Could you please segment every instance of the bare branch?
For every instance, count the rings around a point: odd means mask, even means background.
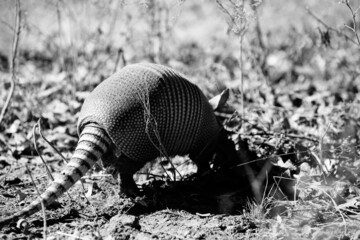
[[[9,23],[2,19],[0,19],[0,23],[1,23],[7,27],[13,32],[15,32],[15,31],[14,27],[9,24]]]
[[[228,20],[229,29],[228,31],[232,30],[239,38],[239,61],[240,75],[240,79],[242,102],[242,113],[245,117],[244,100],[244,92],[243,71],[243,44],[244,36],[248,27],[249,21],[248,17],[245,11],[245,0],[238,1],[228,0],[231,6],[229,7],[231,11],[230,11],[222,4],[220,0],[215,0],[220,10],[226,14],[230,20]],[[253,7],[254,12],[257,10]]]
[[[58,149],[50,143],[50,141],[43,135],[42,130],[41,121],[42,119],[40,118],[35,126],[37,125],[39,132],[39,133],[42,138],[56,153],[61,157],[65,164],[69,162],[68,161]],[[33,134],[35,135],[36,133],[34,132]],[[40,156],[41,156],[39,152],[38,154]],[[38,151],[37,149],[36,151]]]
[[[313,17],[316,21],[323,25],[326,29],[334,32],[341,36],[344,36],[346,40],[350,41],[351,42],[356,45],[358,45],[358,43],[354,40],[348,36],[344,33],[334,28],[329,26],[319,18],[307,7],[305,7],[305,9],[309,15]]]
[[[16,0],[16,14],[15,27],[16,31],[14,35],[12,50],[11,54],[9,57],[10,61],[9,62],[10,65],[11,81],[10,91],[8,95],[5,103],[0,115],[0,123],[1,123],[3,119],[9,105],[15,89],[16,78],[15,71],[15,62],[17,55],[18,49],[18,45],[21,28],[21,15],[20,0]]]
[[[360,40],[359,36],[357,32],[356,19],[356,13],[358,9],[354,12],[352,8],[349,3],[349,1],[344,2],[350,11],[352,15],[353,26],[354,27],[350,28],[353,32],[357,40],[359,47],[360,45]]]
[[[357,13],[360,9],[360,5],[354,12],[354,14],[358,14]]]
[[[354,31],[354,29],[348,25],[344,24],[344,27],[348,28],[349,30]]]
[[[233,26],[236,22],[234,18],[228,10],[224,7],[220,1],[221,0],[216,0],[217,3],[221,11],[222,11],[230,18],[230,22],[229,20],[227,21],[229,26],[229,30],[230,30],[234,27]]]
[[[33,144],[36,151],[38,155],[42,161],[46,170],[48,177],[52,180],[50,181],[54,181],[54,177],[53,177],[49,168],[46,162],[42,156],[42,155],[39,150],[37,146],[37,142],[35,141],[37,141],[36,132],[36,128],[38,128],[40,124],[40,121],[38,121],[33,127]]]
[[[126,60],[124,55],[124,51],[123,48],[119,48],[117,52],[117,56],[115,62],[113,72],[114,73],[118,70],[119,66],[120,58],[122,62],[122,67],[123,67],[127,65]]]

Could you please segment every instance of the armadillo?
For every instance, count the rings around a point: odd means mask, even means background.
[[[89,95],[84,102],[78,120],[79,142],[72,157],[62,172],[61,176],[54,180],[42,195],[21,211],[11,216],[0,219],[0,226],[30,215],[41,210],[41,202],[46,206],[50,204],[58,197],[65,192],[78,180],[100,159],[105,163],[115,168],[120,173],[120,191],[133,197],[139,193],[132,175],[148,162],[160,156],[169,156],[189,154],[190,158],[195,161],[200,168],[207,168],[207,162],[213,151],[213,145],[221,135],[222,127],[216,118],[212,107],[200,89],[181,74],[170,68],[161,65],[146,63],[128,65],[99,84]]]

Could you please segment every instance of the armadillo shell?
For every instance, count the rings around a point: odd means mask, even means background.
[[[169,156],[199,153],[218,132],[220,128],[212,109],[205,96],[197,86],[191,83],[184,77],[170,68],[154,64],[142,63],[127,66],[99,84],[87,98],[83,104],[78,123],[78,132],[88,123],[96,123],[103,127],[112,140],[116,147],[115,156],[123,154],[134,160],[146,162],[164,154]]]

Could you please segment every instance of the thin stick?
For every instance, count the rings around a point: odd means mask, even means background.
[[[66,48],[64,47],[65,45],[62,36],[62,18],[60,8],[61,1],[56,1],[56,12],[58,28],[58,40],[59,48],[57,48],[57,50],[58,52],[60,48]],[[64,59],[63,55],[59,52],[58,57],[59,55],[60,63],[62,68],[65,69]]]
[[[12,27],[9,23],[2,19],[0,19],[0,23],[1,23],[11,30],[13,32],[15,32],[15,28],[14,30],[13,25]]]
[[[348,36],[344,33],[334,28],[329,26],[319,18],[312,12],[311,11],[308,7],[305,7],[305,9],[308,13],[311,16],[317,21],[321,24],[328,30],[330,30],[338,34],[339,35],[340,35],[344,36],[346,40],[348,40],[354,44],[357,45],[359,44],[354,40]]]
[[[243,64],[243,38],[244,34],[241,34],[239,38],[240,44],[239,62],[240,71],[240,75],[241,91],[241,97],[242,107],[241,111],[242,111],[241,123],[242,125],[240,126],[244,126],[245,110],[245,106],[244,108],[245,102],[244,93],[244,89]],[[242,129],[244,129],[243,127]]]
[[[37,125],[39,129],[39,133],[43,140],[58,154],[62,159],[65,163],[68,163],[68,161],[61,153],[61,152],[56,149],[43,134],[42,132],[41,123],[41,118],[40,118],[37,123]]]
[[[57,231],[56,234],[64,236],[69,237],[69,239],[71,239],[84,240],[88,238],[83,238],[79,236],[72,234],[65,233],[63,232]]]
[[[115,62],[113,72],[114,73],[118,70],[119,66],[120,58],[122,61],[122,67],[126,66],[126,60],[124,56],[124,52],[123,48],[119,48],[117,52],[117,56]]]
[[[43,217],[44,225],[43,235],[44,239],[47,239],[47,224],[45,211],[45,207],[43,201],[40,201],[41,204]],[[25,165],[26,167],[32,182],[33,183],[36,190],[39,198],[41,198],[41,195],[36,185],[31,173],[30,169],[27,164]]]
[[[8,95],[5,103],[0,115],[0,123],[1,123],[4,117],[6,112],[9,105],[15,89],[16,78],[15,71],[15,61],[17,56],[18,50],[18,46],[19,38],[21,30],[20,21],[21,23],[21,11],[20,0],[16,0],[16,14],[15,27],[16,31],[14,35],[12,50],[11,54],[9,58],[10,59],[9,63],[10,63],[11,82],[10,91]]]
[[[233,5],[231,6],[235,9],[235,13],[231,14],[221,2],[220,0],[216,0],[216,2],[220,10],[228,16],[229,20],[228,19],[229,30],[233,30],[233,26],[236,26],[236,30],[234,31],[238,36],[239,34],[239,57],[240,79],[240,84],[242,107],[242,125],[244,124],[245,110],[245,105],[244,100],[245,102],[244,91],[244,83],[243,78],[244,80],[243,67],[243,44],[244,36],[246,32],[248,25],[246,15],[244,10],[245,6],[245,0],[241,0],[240,4],[230,0],[228,1]],[[236,14],[240,14],[240,23],[238,20],[239,16]]]
[[[35,124],[33,128],[33,141],[34,147],[37,153],[42,161],[44,165],[48,176],[51,180],[52,181],[54,181],[54,179],[50,171],[46,162],[43,158],[39,150],[38,149],[36,141],[37,140],[36,133],[36,129],[39,125],[39,122]]]
[[[320,149],[320,157],[321,165],[323,165],[319,167],[324,168],[325,168],[327,174],[328,172],[329,174],[329,170],[325,164],[323,164],[323,155],[324,143],[324,139],[331,125],[331,121],[330,123],[328,123],[326,130],[324,132],[322,137],[321,138],[319,147]]]
[[[218,5],[221,11],[223,11],[230,19],[230,21],[227,21],[229,26],[229,32],[233,27],[233,26],[236,22],[234,18],[231,14],[223,5],[220,0],[216,0],[216,2]]]
[[[346,6],[348,7],[352,15],[353,27],[351,27],[347,25],[344,26],[348,28],[354,33],[354,36],[355,34],[359,47],[360,45],[360,40],[357,32],[356,17],[356,12],[357,12],[359,8],[354,12],[351,6],[350,5],[348,0],[346,1],[345,2]]]

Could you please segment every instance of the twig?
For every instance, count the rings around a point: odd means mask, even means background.
[[[315,143],[318,143],[319,141],[319,140],[314,138],[300,135],[294,134],[288,134],[285,136],[291,137],[289,138],[294,138],[306,140],[311,141]]]
[[[277,157],[286,156],[292,154],[297,154],[308,153],[312,151],[310,150],[303,150],[305,151],[288,152],[290,153],[277,154],[260,158],[254,159],[256,160],[246,161],[248,162],[238,164],[231,167],[230,168],[230,169],[234,168],[248,165],[252,163],[256,163],[256,162],[268,160],[268,159]]]
[[[113,72],[114,73],[118,70],[119,66],[120,59],[121,59],[123,68],[125,66],[126,66],[127,63],[126,62],[125,55],[124,57],[124,52],[123,48],[119,48],[117,52],[117,56],[116,58],[114,67]]]
[[[322,165],[321,167],[322,169],[324,165],[325,167],[325,169],[328,174],[329,170],[328,168],[327,170],[327,166],[323,164],[323,153],[324,143],[324,139],[331,125],[331,124],[330,122],[327,126],[326,130],[324,132],[322,137],[321,138],[319,148],[320,146],[320,160]]]
[[[182,179],[182,175],[181,174],[173,164],[163,144],[157,127],[157,123],[150,110],[151,109],[148,89],[146,86],[144,90],[140,90],[138,96],[141,101],[143,105],[144,111],[144,119],[146,126],[146,127],[145,131],[148,136],[149,139],[153,146],[159,151],[160,155],[166,158],[172,166],[174,170],[173,174],[174,174],[173,180],[176,181],[176,173],[178,173],[180,178],[181,179]],[[171,179],[170,175],[168,173],[162,165],[161,165],[166,175]],[[154,140],[150,133],[154,133],[155,140]]]
[[[334,28],[329,26],[323,21],[314,14],[309,8],[310,7],[305,7],[305,9],[308,13],[311,16],[318,22],[324,26],[327,30],[330,30],[340,35],[344,36],[346,40],[348,40],[354,44],[357,45],[359,44],[354,40],[348,36],[344,33]]]
[[[37,153],[42,161],[44,165],[48,176],[51,180],[52,181],[54,181],[54,179],[50,171],[46,162],[43,158],[39,150],[38,149],[36,141],[37,140],[36,133],[36,129],[39,125],[39,122],[38,122],[34,125],[33,130],[33,141],[34,147]]]
[[[40,118],[37,123],[37,125],[39,129],[39,133],[43,140],[58,154],[62,159],[65,163],[68,163],[68,161],[61,153],[61,152],[56,149],[50,142],[47,138],[45,138],[44,134],[43,136],[41,125],[41,121],[42,119]]]
[[[0,23],[1,23],[7,27],[13,32],[15,32],[15,28],[14,30],[13,25],[12,27],[9,23],[2,19],[0,19]]]
[[[43,238],[46,239],[47,239],[47,224],[45,211],[45,207],[43,201],[40,201],[41,204],[43,217],[44,225]],[[36,185],[31,173],[30,169],[27,164],[25,165],[26,167],[32,182],[35,188],[39,198],[41,198],[41,195]]]
[[[357,31],[356,18],[356,14],[359,9],[358,7],[355,11],[355,13],[349,3],[349,0],[345,0],[347,1],[344,1],[346,5],[349,9],[352,15],[353,27],[347,26],[349,25],[343,25],[348,28],[353,32],[356,37],[359,47],[360,45],[360,41]]]
[[[74,234],[70,234],[58,231],[57,230],[56,234],[68,237],[69,239],[84,240],[88,238],[83,238]]]
[[[354,11],[354,15],[355,14],[360,10],[360,6]]]
[[[17,55],[18,49],[18,45],[21,28],[20,24],[21,20],[21,11],[20,0],[16,0],[16,14],[15,27],[16,31],[14,35],[12,50],[12,51],[9,57],[10,61],[9,60],[10,65],[11,81],[10,91],[8,95],[5,103],[0,115],[0,125],[2,121],[9,105],[15,89],[16,78],[15,71],[15,62]]]
[[[52,175],[46,162],[43,158],[42,155],[38,149],[36,141],[37,140],[36,133],[36,128],[40,129],[39,130],[39,133],[44,140],[62,157],[65,162],[67,162],[65,158],[63,156],[56,148],[52,146],[48,140],[42,135],[41,126],[41,119],[39,119],[37,123],[34,125],[33,130],[33,141],[34,147],[36,151],[43,163],[45,167],[47,174],[53,183],[54,179],[54,178]],[[70,199],[71,200],[73,201],[70,194],[67,192]],[[84,186],[83,187],[84,189]]]
[[[240,77],[242,105],[242,119],[246,116],[245,115],[244,91],[243,72],[243,42],[244,36],[248,27],[248,19],[247,19],[244,7],[245,7],[245,0],[242,0],[238,3],[231,0],[229,0],[234,10],[235,11],[231,14],[221,2],[220,0],[216,0],[216,2],[220,10],[226,14],[230,20],[228,20],[229,30],[233,30],[239,37],[239,59]],[[245,122],[242,120],[242,126]],[[235,30],[234,28],[235,25]]]
[[[331,197],[331,195],[325,191],[322,190],[322,191],[324,194],[325,195],[328,197],[329,197],[329,198],[333,204],[335,209],[336,210],[338,211],[343,221],[344,226],[345,234],[347,234],[347,225],[344,214],[342,212],[340,208],[339,208],[337,203],[333,197]]]
[[[260,24],[259,15],[257,10],[255,6],[254,5],[253,10],[255,13],[255,20],[256,18],[255,27],[255,31],[258,39],[259,45],[263,52],[265,53],[266,51],[266,45],[268,44],[265,44],[262,31]]]
[[[58,40],[59,48],[57,48],[59,58],[61,67],[64,69],[66,69],[65,67],[64,58],[62,54],[61,55],[59,49],[61,48],[65,49],[65,45],[62,36],[62,17],[60,9],[60,4],[62,4],[62,1],[56,1],[56,13],[58,28]]]
[[[241,90],[241,94],[242,110],[241,108],[242,114],[241,121],[241,125],[244,126],[245,110],[245,105],[244,88],[244,82],[243,65],[243,34],[241,34],[240,37],[239,42],[240,40],[240,49],[239,58],[240,76]]]
[[[217,3],[221,11],[223,11],[230,19],[230,21],[228,21],[229,29],[231,30],[236,21],[235,20],[234,18],[230,13],[222,4],[220,0],[216,0]]]
[[[65,163],[66,163],[70,162],[62,155],[60,151],[53,146],[45,137],[42,132],[41,123],[41,118],[40,118],[37,123],[34,127],[34,129],[36,125],[37,126],[39,130],[39,133],[43,140],[59,155]],[[87,197],[86,196],[85,191],[86,193],[85,187],[81,179],[80,180],[80,181],[82,188],[84,196],[88,203],[91,204],[91,203]],[[41,158],[46,167],[47,171],[48,170],[47,166],[45,162],[41,156],[35,144],[35,140],[34,139],[34,144],[37,152],[38,154]],[[69,192],[67,192],[68,196],[72,202],[73,201],[74,201]],[[35,131],[33,132],[34,136],[35,136]],[[49,173],[50,175],[52,174],[50,173]],[[94,212],[96,212],[95,210]]]

